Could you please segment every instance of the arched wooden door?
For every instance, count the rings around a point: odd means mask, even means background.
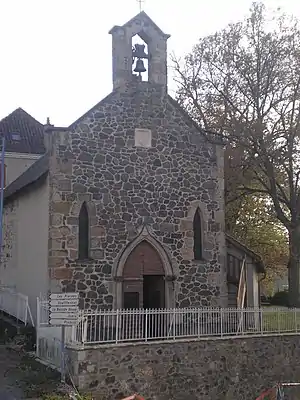
[[[161,308],[165,307],[165,273],[162,260],[154,247],[146,241],[142,241],[135,247],[128,257],[124,266],[123,273],[123,308]]]

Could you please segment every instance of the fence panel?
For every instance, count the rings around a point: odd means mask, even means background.
[[[141,309],[121,310],[82,310],[76,326],[67,328],[67,343],[80,344],[96,344],[134,342],[145,342],[157,340],[176,340],[192,338],[223,337],[234,337],[243,335],[288,334],[300,332],[300,309],[252,308],[245,309],[227,308],[188,308],[186,309],[155,309],[147,310]],[[60,348],[57,344],[60,340],[60,328],[50,327],[48,322],[49,314],[49,306],[48,301],[41,301],[38,306],[39,326],[37,344],[40,348],[40,352],[46,348],[45,342],[48,337],[50,343],[55,337],[54,349],[51,354],[55,354]],[[45,352],[49,354],[49,349]]]
[[[38,297],[37,302],[37,316],[36,339],[36,356],[47,364],[59,369],[60,368],[61,352],[61,327],[53,326],[49,325],[49,304],[48,300],[40,300]],[[66,345],[74,342],[79,343],[82,339],[83,333],[78,331],[82,325],[78,323],[78,325],[74,327],[66,327],[65,332]]]
[[[94,311],[84,311],[73,334],[73,341],[77,343],[114,343],[159,340],[211,337],[224,337],[242,335],[286,334],[300,332],[300,310],[292,309],[239,309],[191,308],[189,309],[126,310]]]
[[[0,311],[4,312],[9,315],[24,323],[25,325],[29,322],[34,325],[33,319],[30,310],[28,302],[28,296],[18,292],[11,288],[5,287],[0,287]]]

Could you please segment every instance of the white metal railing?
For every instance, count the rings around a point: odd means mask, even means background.
[[[188,308],[184,309],[157,309],[145,310],[141,309],[129,310],[102,310],[98,311],[82,310],[77,325],[66,329],[68,343],[87,344],[134,342],[144,342],[154,340],[177,340],[186,338],[229,337],[244,335],[255,335],[300,333],[300,309],[258,308],[246,308],[242,309],[228,308]],[[45,301],[38,301],[38,324],[37,328],[43,336],[51,337],[56,327],[49,326],[49,302]]]
[[[49,365],[58,369],[60,368],[61,350],[62,352],[61,343],[61,328],[56,326],[49,326],[49,300],[41,300],[37,297],[37,313],[36,336],[36,357]],[[66,327],[65,334],[65,338],[66,344],[72,343],[75,340],[72,335],[76,334],[76,328]]]
[[[243,335],[255,335],[300,333],[300,309],[278,309],[274,308],[258,309],[239,309],[193,308],[188,309],[124,310],[102,311],[83,311],[77,326],[73,328],[72,341],[76,343],[87,344],[133,342],[144,342],[154,340],[174,340],[188,338],[221,337],[231,337]]]
[[[28,296],[18,292],[11,288],[0,286],[0,311],[4,312],[22,322],[26,325],[29,321],[33,326],[34,324],[31,312],[29,307],[28,300]]]
[[[52,366],[58,369],[60,368],[61,362],[61,343],[60,339],[53,337],[37,336],[36,351],[36,355],[39,359]]]

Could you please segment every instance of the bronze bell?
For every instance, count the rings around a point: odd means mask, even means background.
[[[138,59],[136,63],[136,68],[135,66],[134,72],[140,73],[145,72],[146,72],[146,69],[144,65],[143,60],[139,59]]]
[[[139,44],[135,44],[134,48],[133,49],[133,54],[132,52],[133,57],[138,58],[144,58],[144,59],[148,58],[148,56],[145,52],[145,45]]]

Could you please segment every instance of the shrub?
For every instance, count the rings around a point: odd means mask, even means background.
[[[288,291],[280,291],[276,293],[275,293],[273,297],[270,298],[270,303],[271,305],[282,306],[288,307],[289,306]]]

